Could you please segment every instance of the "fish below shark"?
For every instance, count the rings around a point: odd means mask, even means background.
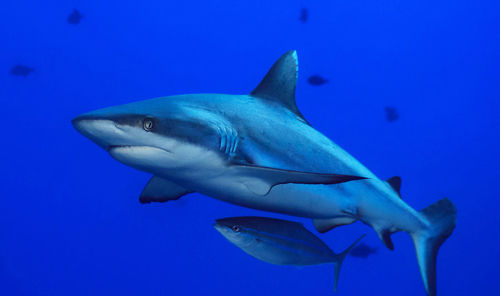
[[[246,207],[296,216],[312,218],[318,232],[325,232],[335,227],[360,221],[372,227],[386,246],[393,250],[391,234],[400,231],[409,233],[413,241],[423,282],[428,296],[436,295],[436,261],[438,249],[451,234],[456,223],[456,207],[446,197],[418,212],[402,200],[399,193],[401,180],[398,176],[385,181],[378,178],[357,160],[310,125],[296,106],[295,96],[298,68],[297,53],[290,50],[277,60],[257,87],[249,94],[239,95],[217,94],[192,94],[157,98],[102,109],[78,116],[71,122],[78,131],[103,148],[115,159],[129,166],[154,175],[141,193],[140,201],[144,203],[174,200],[194,191],[224,201]]]
[[[336,254],[321,240],[305,228],[301,223],[272,218],[258,217],[230,217],[216,220],[214,226],[225,238],[248,254],[262,261],[273,264],[280,265],[285,265],[304,266],[322,264],[334,264],[335,271],[334,278],[334,290],[337,291],[340,268],[345,258],[350,252],[365,235],[360,237],[341,253]]]

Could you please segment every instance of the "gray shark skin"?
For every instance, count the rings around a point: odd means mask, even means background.
[[[280,265],[289,265],[302,266],[322,264],[334,264],[335,270],[335,276],[334,289],[337,291],[338,280],[341,266],[345,258],[350,252],[365,235],[360,237],[341,253],[336,254],[321,240],[305,228],[301,223],[272,218],[258,217],[233,217],[216,220],[214,226],[225,238],[248,254],[262,261],[273,264]]]
[[[456,208],[448,199],[443,199],[419,212],[411,208],[399,196],[397,178],[392,178],[387,182],[379,179],[356,159],[308,124],[295,104],[295,91],[298,67],[296,51],[289,51],[276,61],[259,85],[249,95],[198,94],[163,97],[102,109],[81,115],[73,120],[74,128],[106,150],[115,159],[129,166],[154,175],[141,194],[140,201],[144,203],[173,200],[195,191],[220,200],[246,207],[296,216],[312,218],[317,230],[323,233],[337,226],[349,224],[359,220],[373,228],[387,247],[393,249],[391,234],[398,231],[408,232],[413,240],[422,277],[428,295],[436,295],[436,260],[438,249],[455,228]]]

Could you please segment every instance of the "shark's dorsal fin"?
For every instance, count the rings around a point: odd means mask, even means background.
[[[395,176],[393,177],[386,180],[386,181],[401,198],[400,190],[401,186],[401,179],[399,176]]]
[[[252,96],[273,101],[278,102],[290,110],[307,123],[307,122],[296,106],[295,97],[295,92],[298,74],[298,62],[296,50],[291,50],[282,55],[273,65],[259,84],[251,93]]]

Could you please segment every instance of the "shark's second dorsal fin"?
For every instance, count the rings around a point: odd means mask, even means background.
[[[395,176],[393,177],[386,180],[386,181],[401,198],[400,188],[401,190],[401,179],[399,176]]]
[[[264,99],[278,102],[290,110],[307,123],[307,122],[296,106],[295,97],[295,92],[298,74],[298,62],[296,50],[291,50],[282,55],[273,65],[257,87],[251,92],[252,96]]]

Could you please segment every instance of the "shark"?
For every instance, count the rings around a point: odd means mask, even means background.
[[[149,99],[101,109],[79,115],[71,121],[75,129],[108,152],[111,157],[123,164],[153,175],[138,197],[141,203],[173,201],[194,192],[244,207],[301,217],[311,218],[318,232],[323,233],[336,227],[360,221],[374,229],[387,248],[394,249],[390,235],[400,231],[409,233],[413,241],[421,276],[427,295],[436,295],[436,264],[438,250],[455,228],[457,207],[446,197],[418,212],[402,199],[400,194],[401,178],[380,179],[360,162],[324,135],[311,126],[296,105],[295,92],[298,76],[298,60],[296,50],[285,53],[275,62],[255,89],[248,94],[239,95],[223,94],[188,94]]]

